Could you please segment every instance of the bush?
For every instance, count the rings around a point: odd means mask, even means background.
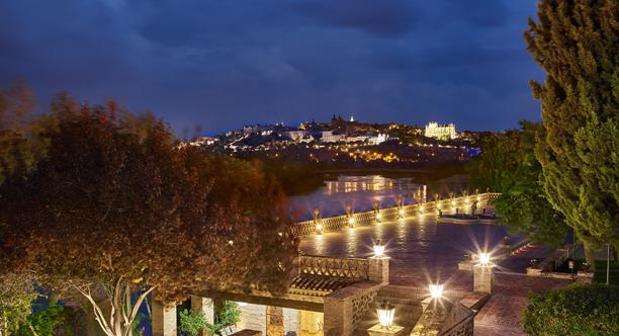
[[[619,287],[594,284],[592,285],[576,285],[550,291],[544,294],[531,296],[523,317],[523,328],[527,334],[539,336],[593,336],[616,335],[619,330]]]
[[[183,335],[192,336],[198,335],[201,330],[205,328],[213,335],[217,335],[226,327],[236,324],[240,319],[241,312],[238,306],[238,304],[232,301],[225,301],[222,307],[217,313],[215,317],[215,323],[213,324],[208,323],[205,314],[201,312],[191,312],[186,309],[180,312],[179,316],[180,318],[180,329]]]
[[[28,321],[22,325],[18,333],[19,336],[54,336],[58,334],[60,326],[61,328],[65,322],[65,316],[66,314],[65,309],[62,305],[56,304],[49,305],[46,305],[39,309],[28,317]]]
[[[179,315],[180,319],[180,330],[183,335],[192,336],[197,336],[201,330],[207,327],[208,323],[204,313],[200,312],[193,312],[186,310],[181,311]]]

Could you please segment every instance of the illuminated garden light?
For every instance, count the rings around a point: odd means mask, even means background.
[[[323,225],[321,223],[317,223],[316,226],[316,233],[318,234],[322,234],[323,230]]]
[[[431,298],[435,300],[441,299],[443,295],[444,289],[444,285],[436,284],[430,284],[429,286],[429,290]]]
[[[487,266],[489,265],[491,260],[491,256],[490,253],[482,252],[478,254],[478,259],[479,265],[483,266]]]
[[[373,247],[374,257],[378,258],[382,258],[384,255],[385,250],[386,246],[383,244],[382,244],[381,240],[377,240]]]
[[[379,323],[383,329],[389,329],[393,324],[394,319],[395,315],[395,307],[387,302],[383,302],[377,307],[377,312]]]
[[[233,240],[229,240],[228,243],[229,245],[233,245],[234,244]]]
[[[350,228],[353,228],[355,223],[355,221],[353,217],[351,215],[348,219],[348,224]]]

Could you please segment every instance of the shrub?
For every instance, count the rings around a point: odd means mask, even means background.
[[[544,294],[531,296],[524,313],[523,328],[527,334],[539,336],[593,336],[616,335],[619,328],[619,287],[594,284],[592,285],[576,285],[550,291]]]
[[[52,304],[50,305],[46,305],[39,309],[28,317],[28,321],[22,325],[18,333],[19,336],[53,336],[57,335],[58,330],[65,322],[65,309],[62,305],[56,304]]]
[[[183,335],[192,336],[197,336],[201,330],[207,327],[208,323],[204,313],[200,312],[194,312],[186,310],[181,311],[179,315],[180,319],[180,330]]]
[[[201,330],[205,328],[208,329],[211,334],[217,335],[226,327],[236,324],[240,319],[241,312],[238,306],[238,304],[232,301],[225,301],[222,307],[217,313],[215,317],[215,323],[213,324],[208,323],[205,314],[201,312],[191,312],[186,309],[180,312],[179,316],[180,318],[180,329],[183,335],[192,336],[198,335]]]

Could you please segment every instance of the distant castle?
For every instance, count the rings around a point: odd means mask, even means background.
[[[425,131],[424,133],[425,137],[438,139],[439,140],[451,140],[457,138],[456,128],[454,123],[450,123],[446,125],[439,124],[436,122],[430,122],[425,127]]]

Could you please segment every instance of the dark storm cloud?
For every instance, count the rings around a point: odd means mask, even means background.
[[[535,1],[438,0],[434,1],[388,0],[293,0],[287,1],[241,0],[212,1],[202,0],[108,0],[60,1],[11,0],[0,2],[0,83],[6,85],[15,78],[27,78],[38,94],[42,105],[46,104],[55,91],[67,89],[83,100],[98,102],[108,98],[117,98],[135,110],[150,109],[167,120],[178,130],[198,124],[210,132],[233,128],[245,123],[285,121],[291,123],[309,119],[326,120],[333,114],[353,115],[362,120],[423,123],[429,120],[452,121],[465,128],[490,129],[513,127],[520,118],[538,118],[538,107],[528,91],[527,80],[542,75],[524,50],[523,32],[527,17],[535,12]]]
[[[301,1],[293,6],[301,12],[312,18],[324,23],[338,27],[357,29],[370,33],[385,35],[397,35],[409,32],[413,28],[414,22],[414,14],[409,1],[405,0],[385,0],[381,1],[367,0],[341,0],[337,1],[323,0],[308,0],[306,1]]]

